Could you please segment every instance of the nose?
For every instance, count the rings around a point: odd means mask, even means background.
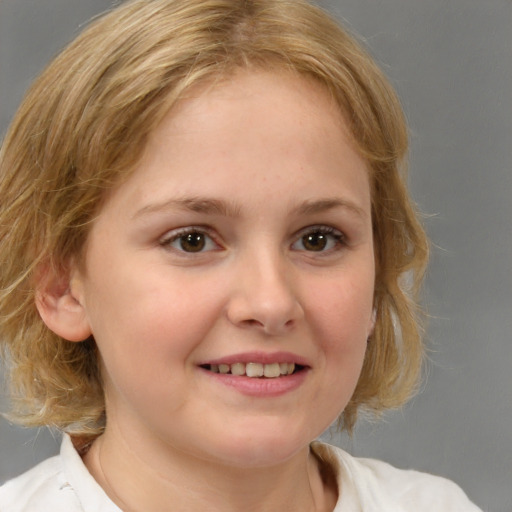
[[[244,259],[238,263],[238,267],[232,278],[232,291],[227,308],[227,315],[231,323],[239,327],[256,329],[269,336],[277,336],[285,334],[294,328],[299,321],[304,317],[304,312],[298,292],[298,284],[291,270],[279,256],[265,253]]]

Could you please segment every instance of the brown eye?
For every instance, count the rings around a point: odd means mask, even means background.
[[[302,237],[302,242],[305,249],[309,251],[322,251],[326,248],[328,241],[328,235],[320,232],[310,233]]]
[[[181,249],[186,252],[199,252],[203,250],[206,245],[205,235],[202,233],[193,232],[195,233],[189,233],[180,237],[179,239],[179,244]]]
[[[345,237],[343,233],[329,226],[315,226],[310,228],[305,229],[296,241],[292,245],[292,250],[302,251],[324,253],[329,253],[338,249],[345,245]]]
[[[218,249],[218,246],[212,238],[207,233],[194,229],[185,229],[169,233],[166,237],[161,240],[160,244],[164,247],[169,248],[182,253],[197,253],[206,252]]]

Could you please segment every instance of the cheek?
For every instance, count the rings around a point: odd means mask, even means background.
[[[337,407],[344,408],[354,390],[360,375],[367,347],[367,340],[372,321],[373,301],[373,282],[370,272],[369,277],[351,280],[332,280],[317,290],[311,302],[312,306],[311,315],[314,331],[313,335],[316,340],[324,361],[325,382],[328,388],[325,392]]]
[[[160,272],[153,274],[146,272],[142,278],[132,274],[130,279],[117,279],[113,276],[95,282],[100,284],[90,291],[91,302],[93,306],[89,311],[91,328],[108,371],[116,372],[125,371],[128,375],[149,373],[154,375],[154,368],[164,366],[168,368],[184,362],[206,336],[209,330],[222,311],[222,304],[218,297],[206,289],[202,280],[184,280],[175,275],[169,276]],[[131,273],[122,272],[125,277]]]
[[[316,342],[321,362],[319,368],[318,377],[322,382],[313,401],[316,407],[314,414],[320,421],[321,430],[334,421],[346,407],[353,394],[360,376],[367,347],[367,338],[368,324],[371,320],[372,304],[372,286],[364,287],[356,293],[346,283],[342,286],[330,286],[323,289],[321,294],[313,302],[317,305],[316,309],[311,311],[311,316],[315,318],[313,336]]]
[[[356,281],[331,280],[322,287],[317,287],[316,293],[311,297],[311,316],[316,319],[315,323],[318,328],[325,329],[326,333],[325,339],[332,343],[339,345],[336,341],[341,339],[348,349],[353,345],[358,345],[362,338],[365,342],[372,324],[373,301],[373,280],[367,278]]]

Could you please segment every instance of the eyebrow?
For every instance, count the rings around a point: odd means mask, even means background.
[[[134,218],[154,213],[177,210],[208,214],[214,214],[222,216],[231,217],[235,218],[240,216],[241,208],[233,203],[217,199],[198,197],[188,197],[168,200],[162,202],[146,205],[134,214]]]
[[[299,205],[295,212],[301,215],[308,215],[320,213],[339,208],[345,208],[363,218],[367,217],[366,211],[353,202],[345,199],[335,197],[333,198],[328,198],[316,200],[308,200]]]
[[[148,214],[178,210],[206,214],[213,214],[228,217],[237,218],[241,216],[242,207],[233,202],[205,197],[185,197],[149,204],[143,207],[134,214],[134,218],[142,217]],[[306,200],[293,210],[293,213],[300,215],[311,215],[320,213],[339,208],[343,208],[348,210],[360,217],[367,218],[367,212],[351,201],[335,197],[315,200]]]

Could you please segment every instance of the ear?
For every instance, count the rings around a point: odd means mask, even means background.
[[[57,275],[53,270],[47,267],[39,273],[39,278],[36,287],[36,294],[35,301],[38,312],[46,326],[55,333],[66,340],[74,342],[83,341],[92,335],[83,303],[82,283],[80,279],[67,272]]]

